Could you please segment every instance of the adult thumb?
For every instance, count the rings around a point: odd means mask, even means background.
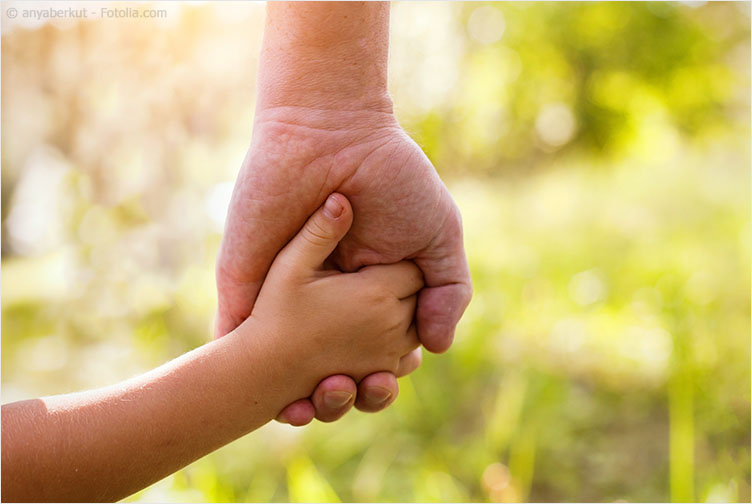
[[[340,241],[347,233],[352,225],[353,215],[351,206],[346,197],[338,193],[332,193],[325,202],[308,220],[297,234],[280,253],[284,261],[288,261],[294,269],[315,270],[320,269],[327,258],[334,250]]]

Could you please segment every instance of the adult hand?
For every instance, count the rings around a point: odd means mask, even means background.
[[[384,111],[327,111],[304,108],[283,107],[266,110],[257,115],[252,146],[243,165],[232,200],[217,270],[220,306],[217,333],[226,333],[247,317],[264,276],[276,253],[331,192],[341,192],[351,201],[355,215],[354,225],[331,258],[342,270],[353,271],[366,264],[392,263],[407,258],[412,258],[424,273],[427,287],[420,293],[416,317],[420,340],[429,351],[445,351],[451,343],[455,326],[471,297],[470,280],[463,248],[460,215],[449,194],[424,154],[399,126],[392,114]],[[312,416],[313,406],[322,411],[321,420],[333,420],[342,415],[355,396],[354,385],[344,377],[333,377],[323,382],[313,397],[314,402],[299,401],[283,412],[282,418],[298,425]],[[361,383],[360,406],[367,410],[376,410],[389,404],[396,394],[396,382],[392,376],[380,373],[367,378]],[[416,368],[420,358],[417,352],[413,362]]]
[[[462,242],[461,218],[454,202],[426,156],[398,125],[386,89],[386,59],[388,32],[388,4],[313,3],[309,4],[269,4],[259,79],[259,94],[252,142],[235,186],[217,265],[219,301],[217,336],[230,332],[247,317],[273,258],[331,192],[340,192],[350,200],[356,217],[352,228],[332,256],[333,263],[347,272],[368,264],[390,263],[412,258],[424,273],[426,286],[419,295],[416,319],[420,340],[427,350],[440,353],[450,347],[456,324],[471,298],[471,284]],[[279,418],[297,425],[308,423],[314,416],[327,422],[338,418],[353,405],[366,412],[385,408],[397,395],[396,376],[380,372],[365,378],[357,387],[348,376],[335,376],[322,381],[310,400],[298,400],[282,412]],[[399,374],[407,374],[420,364],[420,352],[416,352]]]

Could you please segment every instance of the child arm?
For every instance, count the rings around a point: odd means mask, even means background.
[[[237,332],[200,347],[143,375],[103,389],[12,403],[2,407],[2,495],[3,501],[111,501],[118,500],[164,477],[208,453],[266,423],[285,405],[269,387],[280,374],[260,359],[267,357],[261,349],[256,353],[239,352],[244,336]]]
[[[260,292],[253,313],[237,330],[138,377],[102,389],[6,404],[2,408],[2,498],[6,501],[111,501],[121,499],[268,422],[293,400],[310,394],[320,380],[333,374],[345,374],[357,380],[376,371],[398,372],[418,343],[413,320],[417,292],[423,285],[420,270],[411,263],[369,267],[351,274],[323,270],[322,264],[350,228],[353,212],[343,195],[331,195],[328,201],[338,207],[334,213],[319,209],[276,258]]]

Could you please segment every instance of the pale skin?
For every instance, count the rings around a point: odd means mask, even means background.
[[[236,183],[216,270],[219,301],[216,337],[229,333],[248,316],[275,254],[331,192],[338,191],[349,198],[358,218],[331,258],[342,271],[353,271],[364,265],[387,264],[411,258],[423,272],[427,286],[419,293],[416,318],[420,341],[429,351],[443,352],[451,345],[455,326],[470,300],[472,289],[462,241],[462,227],[459,212],[429,160],[397,123],[387,89],[389,6],[386,2],[270,2],[267,6],[267,17],[258,78],[258,96],[252,142]],[[364,411],[377,411],[389,405],[399,392],[394,374],[380,372],[366,377],[358,384],[348,376],[336,375],[323,380],[310,398],[299,399],[282,410],[278,419],[299,426],[315,418],[332,422],[354,405]],[[420,363],[420,348],[409,355],[415,366]]]
[[[402,376],[412,371],[415,363],[408,357],[419,344],[413,320],[417,291],[424,285],[421,271],[408,260],[392,265],[366,267],[351,274],[323,268],[324,262],[350,228],[354,214],[346,197],[333,193],[274,260],[249,317],[233,331],[147,373],[108,387],[89,391],[17,402],[2,406],[2,501],[114,501],[131,494],[272,420],[284,406],[299,397],[308,396],[324,377],[338,373],[359,380],[378,371]]]

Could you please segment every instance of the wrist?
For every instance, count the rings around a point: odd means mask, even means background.
[[[307,375],[305,352],[295,346],[295,338],[300,335],[260,320],[252,315],[240,326],[224,338],[231,336],[235,339],[233,351],[242,362],[242,386],[247,390],[254,391],[255,399],[253,403],[255,408],[260,408],[271,421],[285,406],[298,399],[310,395],[316,384]]]
[[[343,75],[335,71],[323,72],[319,68],[327,65],[324,61],[311,66],[311,70],[300,73],[279,71],[272,75],[261,76],[259,80],[256,108],[257,112],[280,107],[295,107],[320,110],[343,111],[361,110],[393,114],[393,102],[386,87],[375,86],[371,83],[349,80],[350,75]]]
[[[259,70],[257,107],[261,109],[280,106],[294,106],[324,109],[357,110],[392,110],[387,88],[387,74],[389,7],[388,2],[311,2],[270,2],[267,6],[267,18]]]
[[[329,110],[370,110],[378,112],[393,112],[393,103],[388,92],[386,74],[386,62],[382,65],[372,61],[357,50],[331,50],[313,55],[306,49],[269,48],[265,47],[262,53],[257,92],[257,110],[286,106],[302,107]]]

